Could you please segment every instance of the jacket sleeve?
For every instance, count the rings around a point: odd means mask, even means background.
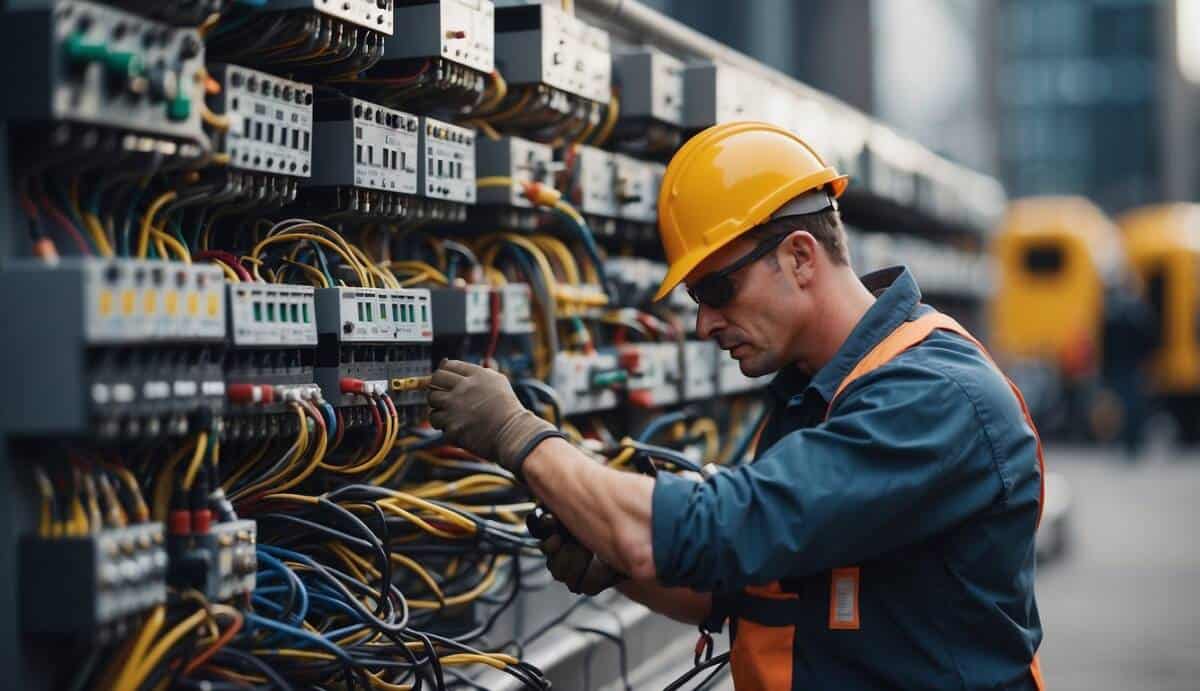
[[[653,552],[658,576],[665,585],[686,586],[705,591],[730,592],[784,578],[798,578],[839,566],[853,565],[943,532],[996,502],[1005,492],[989,441],[972,402],[959,384],[943,371],[897,360],[863,377],[842,394],[831,417],[818,427],[798,430],[785,436],[753,462],[698,483],[661,473],[654,489],[652,509]]]

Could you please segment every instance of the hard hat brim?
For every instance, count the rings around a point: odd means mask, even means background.
[[[672,263],[653,300],[655,302],[662,300],[700,264],[711,255],[750,230],[759,223],[755,223],[743,231],[732,235],[712,244],[697,248],[686,254],[677,261]],[[841,174],[825,183],[828,187],[833,198],[839,198],[848,186],[849,176]]]

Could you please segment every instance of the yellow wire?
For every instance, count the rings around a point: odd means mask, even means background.
[[[185,445],[176,450],[163,465],[156,478],[154,488],[154,493],[152,505],[153,509],[152,516],[155,521],[162,522],[166,520],[170,499],[174,485],[171,479],[174,474],[176,466],[180,463],[190,448]]]
[[[166,609],[162,604],[152,610],[142,627],[120,673],[116,678],[112,688],[117,689],[137,688],[130,685],[138,664],[142,660],[152,641],[165,622]]]
[[[191,459],[186,469],[182,484],[183,490],[190,490],[193,486],[200,467],[204,454],[207,449],[208,433],[202,431],[197,435],[197,439],[194,451]]]
[[[611,93],[611,97],[603,126],[593,141],[594,145],[601,146],[605,143],[611,134],[618,120],[620,107],[619,90],[614,87]]]
[[[201,609],[179,623],[158,641],[138,666],[130,678],[129,686],[125,687],[118,686],[118,691],[125,689],[138,689],[145,679],[172,647],[176,644],[189,632],[200,625],[209,616],[208,609]]]
[[[149,248],[150,232],[153,220],[155,216],[163,206],[176,199],[177,193],[173,191],[168,191],[153,200],[143,217],[136,247],[136,256],[139,258],[146,258]]]
[[[302,270],[317,287],[327,288],[331,287],[326,276],[321,271],[310,265],[284,258],[283,261],[289,265],[294,266]]]
[[[172,249],[184,264],[191,265],[192,259],[189,250],[175,237],[157,228],[152,228],[150,232],[157,243],[164,244]],[[167,258],[165,251],[160,246],[159,251],[163,259]]]
[[[316,242],[332,250],[341,256],[354,271],[361,286],[370,287],[372,283],[366,270],[351,253],[347,252],[339,245],[322,236],[309,233],[288,232],[264,238],[252,249],[249,256],[257,260],[265,247],[271,244],[301,240],[307,240]],[[257,275],[258,265],[255,265],[255,272]]]

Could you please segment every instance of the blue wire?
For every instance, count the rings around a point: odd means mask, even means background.
[[[264,563],[270,567],[284,574],[295,585],[298,592],[299,605],[297,610],[293,613],[293,619],[297,624],[301,622],[307,617],[309,606],[308,590],[301,578],[268,551],[278,549],[267,545],[259,544],[256,553],[260,564]],[[292,556],[285,556],[286,559]]]
[[[255,626],[260,626],[284,634],[292,636],[303,642],[311,643],[331,653],[345,664],[354,665],[355,661],[342,649],[329,640],[303,629],[281,623],[258,615],[253,613],[247,612],[245,616],[247,622]]]
[[[327,419],[327,436],[330,440],[336,437],[338,429],[336,412],[333,406],[327,401],[322,401],[321,405]]]
[[[675,423],[684,421],[691,415],[692,411],[686,409],[661,415],[651,420],[638,436],[637,441],[641,443],[649,443],[657,434],[670,425]]]

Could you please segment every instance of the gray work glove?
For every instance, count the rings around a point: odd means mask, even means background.
[[[570,534],[554,516],[539,509],[527,516],[527,524],[532,535],[539,539],[539,548],[546,558],[548,568],[554,578],[565,585],[573,593],[593,596],[623,581],[626,577],[605,564]]]
[[[431,409],[430,421],[433,426],[443,431],[444,439],[485,459],[492,460],[513,473],[523,481],[521,470],[524,460],[537,444],[549,437],[566,438],[554,426],[523,407],[515,395],[507,378],[500,372],[457,360],[445,360],[431,377],[428,399]]]

